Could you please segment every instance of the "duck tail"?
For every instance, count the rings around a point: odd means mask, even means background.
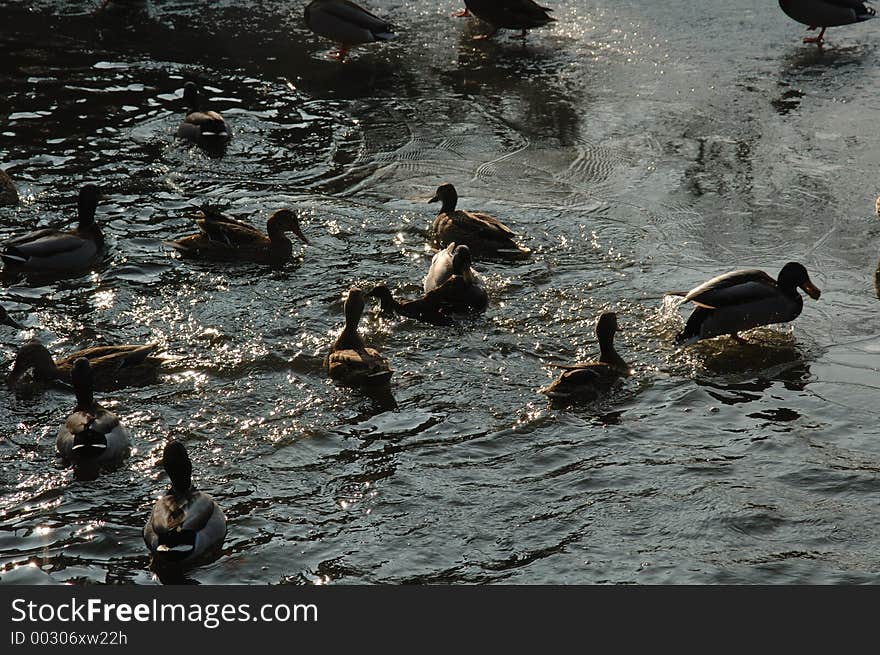
[[[701,338],[703,324],[712,310],[701,307],[697,307],[690,316],[684,328],[675,338],[676,345],[683,346],[691,345]]]

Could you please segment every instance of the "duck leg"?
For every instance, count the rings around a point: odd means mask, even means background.
[[[804,43],[815,43],[820,46],[824,41],[823,40],[824,34],[827,28],[823,26],[818,36],[814,37],[805,37],[803,40]],[[815,30],[817,27],[810,27],[809,30]]]
[[[457,11],[450,16],[454,17],[470,17],[471,15],[468,9],[466,7],[465,9]]]

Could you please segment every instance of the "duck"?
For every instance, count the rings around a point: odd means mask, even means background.
[[[211,495],[198,490],[192,483],[192,462],[185,447],[180,441],[172,440],[163,449],[163,466],[171,481],[171,485],[167,492],[156,500],[143,531],[144,541],[158,566],[186,567],[200,563],[218,553],[227,534],[226,518],[223,511]]]
[[[729,334],[740,341],[739,332],[765,325],[792,321],[800,315],[803,307],[803,299],[797,290],[798,286],[816,301],[820,298],[821,291],[811,281],[806,268],[798,262],[788,262],[783,267],[775,280],[762,270],[754,269],[737,270],[713,278],[685,293],[675,293],[670,295],[684,295],[683,302],[693,302],[696,306],[683,329],[674,339],[678,345],[686,346],[701,340]]]
[[[629,366],[616,351],[614,345],[614,335],[619,328],[616,312],[605,312],[600,315],[595,329],[600,348],[600,356],[598,361],[568,365],[555,365],[564,371],[555,381],[538,390],[553,401],[560,402],[592,402],[609,391],[620,378],[628,376],[631,371]]]
[[[201,232],[178,240],[164,242],[185,256],[216,260],[238,260],[262,263],[286,261],[292,254],[292,242],[284,235],[290,231],[306,244],[310,243],[301,230],[297,214],[290,209],[281,209],[271,214],[267,221],[266,234],[251,226],[222,213],[215,208],[206,205],[201,207],[195,221]]]
[[[8,378],[9,386],[15,385],[26,372],[32,371],[36,380],[47,383],[58,382],[70,384],[75,363],[80,357],[88,360],[91,368],[98,377],[102,390],[131,383],[144,384],[154,381],[162,360],[151,355],[158,349],[158,344],[122,344],[92,347],[77,351],[56,361],[46,347],[35,338],[20,348],[15,358],[13,368]]]
[[[385,387],[389,385],[392,372],[387,360],[375,349],[366,347],[358,331],[358,325],[365,307],[365,294],[360,288],[354,287],[349,290],[344,306],[345,325],[332,346],[330,352],[325,361],[325,365],[329,370],[329,374],[332,379],[349,386],[364,387]]]
[[[830,27],[841,26],[866,21],[875,17],[875,10],[859,0],[779,0],[779,5],[783,12],[794,20],[808,26],[809,30],[821,29],[817,37],[804,37],[803,43],[815,43],[819,46],[823,44],[825,31]]]
[[[314,33],[333,40],[340,44],[337,50],[330,54],[332,58],[343,61],[352,46],[367,43],[392,40],[397,37],[390,23],[348,0],[313,0],[304,9],[304,19],[307,26]]]
[[[378,284],[365,296],[379,299],[381,311],[386,314],[394,314],[436,326],[451,326],[455,322],[447,314],[442,306],[431,302],[427,296],[413,300],[404,301],[400,302],[394,298],[389,288],[384,284]]]
[[[484,255],[517,258],[524,258],[530,256],[530,250],[515,243],[513,231],[496,218],[486,213],[457,210],[458,195],[454,185],[446,183],[438,187],[430,203],[441,202],[441,207],[432,225],[431,232],[434,243],[442,248],[453,242],[467,246],[476,258]]]
[[[63,231],[52,228],[41,229],[6,241],[0,253],[0,257],[7,269],[30,272],[48,272],[53,273],[82,270],[92,264],[103,250],[104,239],[99,227],[95,222],[95,214],[98,203],[102,196],[98,187],[93,184],[86,184],[80,191],[78,197],[78,227],[71,231]]]
[[[15,186],[11,178],[4,170],[0,169],[0,206],[16,206],[19,202],[19,197]]]
[[[177,137],[196,144],[209,151],[222,152],[231,138],[231,131],[222,115],[218,111],[202,110],[202,95],[199,87],[195,82],[189,81],[184,84],[183,98],[187,111],[177,130]]]
[[[97,403],[94,398],[94,381],[93,372],[87,358],[79,357],[74,362],[71,374],[71,378],[76,400],[76,406],[59,430],[56,441],[56,449],[60,457],[76,466],[83,464],[106,466],[121,462],[130,454],[130,437],[128,431],[120,422],[117,416]]]
[[[0,306],[0,323],[18,329],[23,329],[21,325],[9,316],[8,312],[4,307]]]
[[[488,296],[482,285],[481,279],[471,266],[472,258],[469,247],[451,242],[446,248],[439,251],[435,254],[424,282],[425,300],[430,303],[448,307],[453,311],[478,313],[484,311],[488,305]]]
[[[476,40],[492,38],[500,28],[522,30],[518,38],[525,38],[528,29],[540,27],[556,20],[548,14],[552,9],[541,6],[531,0],[464,0],[467,10],[476,17],[492,26],[492,32],[487,35],[477,36]]]

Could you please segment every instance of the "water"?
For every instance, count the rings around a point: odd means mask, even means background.
[[[91,17],[93,2],[5,2],[0,47],[0,160],[17,181],[23,205],[0,209],[0,238],[72,218],[76,191],[86,181],[101,183],[108,199],[97,210],[108,242],[106,260],[90,274],[50,283],[6,280],[0,300],[27,329],[0,328],[1,355],[9,359],[22,341],[37,335],[57,355],[100,343],[158,341],[170,357],[160,384],[98,394],[134,432],[134,452],[125,466],[88,483],[54,462],[54,434],[73,404],[71,394],[51,389],[1,393],[0,563],[9,580],[156,584],[140,534],[153,500],[168,484],[157,462],[168,436],[184,440],[194,461],[196,482],[224,506],[230,527],[221,558],[190,573],[201,583],[815,583],[876,582],[880,547],[874,520],[880,496],[878,428],[880,337],[875,325],[878,221],[873,214],[879,141],[876,24],[831,29],[825,50],[799,43],[804,32],[769,0],[708,0],[695,15],[692,2],[554,2],[558,24],[532,32],[524,45],[505,34],[474,44],[479,25],[449,16],[460,2],[373,0],[368,6],[395,21],[401,37],[393,43],[359,48],[344,66],[323,57],[333,45],[310,34],[301,22],[301,2],[149,2],[140,10]],[[329,382],[320,364],[341,322],[342,294],[349,286],[384,282],[406,297],[416,295],[431,255],[423,237],[437,208],[426,203],[440,182],[456,184],[463,208],[490,211],[508,222],[535,255],[514,264],[479,262],[493,300],[485,316],[445,329],[365,315],[363,334],[391,360],[396,411]],[[718,339],[681,352],[670,345],[686,314],[663,300],[664,291],[689,288],[715,274],[749,265],[775,273],[791,258],[804,262],[823,293],[792,326],[755,332],[748,346]],[[217,204],[261,226],[274,208],[294,207],[310,240],[285,268],[187,263],[161,243],[194,231],[185,209],[201,201]],[[594,320],[605,309],[619,313],[618,349],[636,370],[623,388],[598,405],[554,410],[534,391],[556,375],[549,363],[595,357]],[[203,84],[236,135],[225,158],[216,161],[173,141],[184,81]]]

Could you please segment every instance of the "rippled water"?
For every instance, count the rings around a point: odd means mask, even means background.
[[[873,215],[880,106],[875,23],[831,30],[825,50],[799,43],[804,31],[768,0],[708,0],[695,15],[692,2],[553,1],[558,24],[532,32],[524,45],[505,32],[491,42],[472,42],[480,25],[451,17],[458,0],[372,0],[367,5],[396,22],[401,38],[390,44],[359,48],[343,66],[324,57],[332,45],[303,28],[300,3],[158,1],[93,17],[94,2],[0,2],[6,20],[0,35],[0,161],[17,181],[23,205],[0,209],[0,238],[71,218],[79,186],[98,181],[108,198],[97,210],[108,244],[106,260],[89,275],[58,281],[5,280],[0,300],[27,329],[0,328],[3,357],[34,335],[58,354],[106,342],[160,341],[170,359],[160,384],[98,394],[134,432],[134,453],[123,467],[92,482],[77,481],[54,461],[54,437],[74,401],[62,390],[28,389],[0,394],[6,424],[0,430],[0,559],[8,580],[154,583],[140,533],[154,499],[168,484],[157,462],[167,437],[183,439],[195,463],[197,484],[220,500],[230,524],[223,555],[190,575],[202,583],[599,582],[876,582],[878,566],[880,339],[875,320],[878,221]],[[329,382],[320,364],[340,324],[344,289],[383,281],[412,298],[432,256],[423,236],[437,208],[425,203],[439,183],[455,182],[465,208],[488,210],[509,222],[535,256],[513,264],[479,262],[493,299],[486,315],[447,329],[365,315],[363,333],[392,362],[396,411]],[[753,333],[749,346],[718,339],[681,352],[670,344],[684,314],[662,296],[733,268],[757,266],[774,274],[790,258],[802,261],[823,293],[792,326]],[[209,201],[262,226],[270,211],[287,205],[300,211],[310,241],[285,268],[191,263],[171,254],[161,241],[194,231],[185,209]],[[534,392],[556,374],[548,363],[593,357],[595,317],[609,308],[620,316],[619,350],[637,371],[621,390],[598,405],[556,411]],[[236,134],[225,158],[217,160],[174,142],[184,81],[204,85]]]

